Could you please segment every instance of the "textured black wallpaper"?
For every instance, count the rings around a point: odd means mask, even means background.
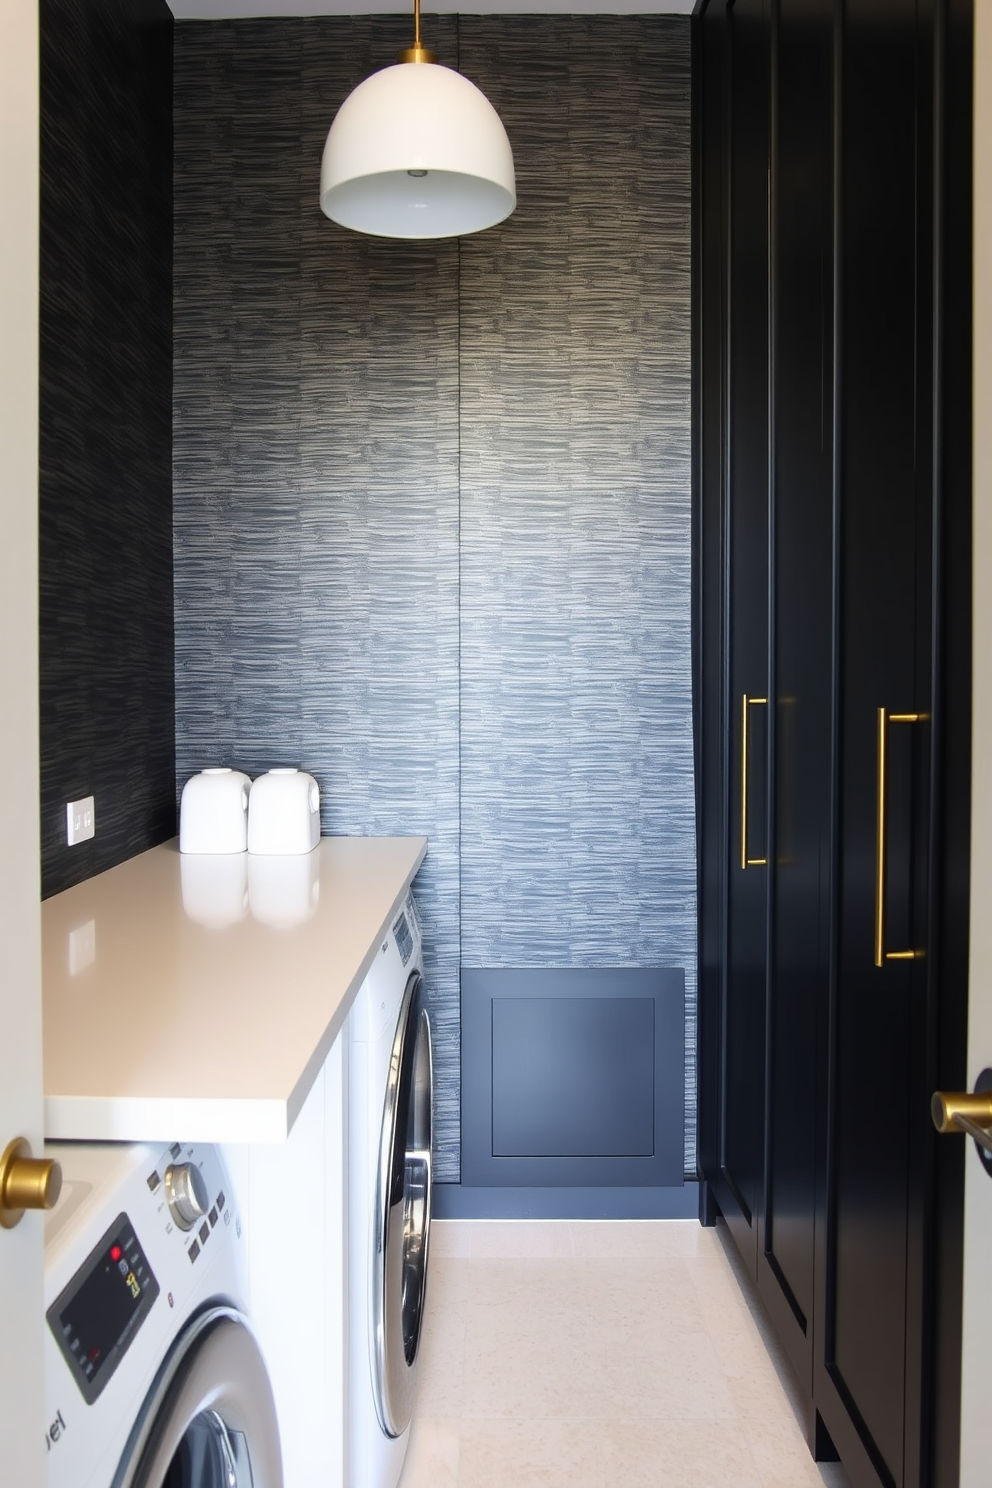
[[[175,830],[175,749],[171,456],[172,317],[172,16],[163,0],[41,0],[40,618],[42,894],[48,896],[171,836]],[[97,837],[91,842],[67,848],[65,803],[91,793],[95,798]]]
[[[687,968],[687,1166],[693,1168],[695,874],[690,689],[689,24],[683,17],[430,17],[428,44],[481,85],[501,111],[515,152],[520,206],[504,225],[460,242],[401,244],[351,235],[323,218],[317,201],[321,150],[332,117],[349,90],[410,40],[408,18],[384,16],[178,24],[176,30],[175,483],[177,786],[204,765],[303,765],[321,782],[325,833],[427,833],[431,849],[417,884],[425,925],[437,1068],[437,1177],[459,1178],[459,977],[463,965],[678,965]]]

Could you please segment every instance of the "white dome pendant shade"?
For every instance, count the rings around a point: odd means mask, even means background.
[[[516,205],[514,165],[511,148],[500,118],[482,92],[459,73],[434,63],[433,54],[419,44],[419,0],[415,0],[415,46],[401,53],[399,63],[375,73],[358,86],[342,104],[330,128],[322,156],[320,202],[324,214],[346,228],[376,236],[405,239],[433,239],[470,234],[492,226],[508,217]]]

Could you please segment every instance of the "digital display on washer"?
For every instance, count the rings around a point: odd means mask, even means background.
[[[121,1213],[45,1316],[86,1402],[90,1405],[98,1398],[126,1352],[160,1290],[126,1213]]]

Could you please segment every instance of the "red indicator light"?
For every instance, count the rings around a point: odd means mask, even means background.
[[[116,1262],[120,1260],[122,1256],[122,1251],[120,1247],[115,1245],[111,1248],[110,1257],[112,1261]]]

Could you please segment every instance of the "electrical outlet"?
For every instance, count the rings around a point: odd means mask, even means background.
[[[94,796],[90,796],[67,804],[67,842],[70,847],[95,836],[95,817]]]

